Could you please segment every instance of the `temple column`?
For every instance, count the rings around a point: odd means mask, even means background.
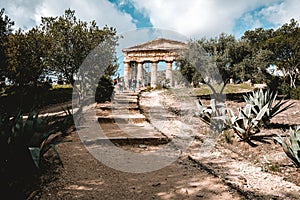
[[[157,85],[157,67],[158,63],[156,62],[152,62],[151,73],[151,87],[155,88]]]
[[[169,86],[172,87],[173,87],[173,83],[172,68],[172,61],[170,62],[166,62],[166,80],[169,80]]]
[[[140,86],[142,86],[143,80],[143,63],[139,62],[137,66],[137,89],[140,89]]]
[[[129,87],[129,79],[131,78],[130,75],[130,62],[124,62],[124,85],[127,90]]]

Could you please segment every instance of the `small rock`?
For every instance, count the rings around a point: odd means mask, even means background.
[[[156,187],[161,185],[161,183],[156,183],[151,185],[154,187]]]
[[[147,148],[147,146],[143,144],[141,144],[140,143],[139,148],[143,148],[143,149]]]

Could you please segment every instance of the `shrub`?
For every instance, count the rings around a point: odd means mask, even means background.
[[[278,93],[284,95],[289,96],[290,94],[291,86],[290,88],[289,84],[285,83],[282,83],[278,88]]]
[[[211,126],[212,129],[218,132],[220,132],[225,128],[224,126],[225,118],[226,118],[224,106],[222,103],[216,103],[216,101],[215,99],[211,99],[210,104],[208,107],[205,107],[201,101],[200,98],[197,103],[198,110],[199,111],[195,113],[203,122]]]
[[[285,111],[293,106],[293,103],[289,104],[282,108],[282,106],[288,102],[288,100],[284,100],[284,98],[283,98],[279,101],[276,104],[275,101],[277,97],[277,92],[271,92],[270,90],[266,90],[265,93],[261,88],[260,90],[252,92],[252,94],[244,95],[244,99],[246,103],[252,105],[252,110],[253,114],[259,115],[257,114],[268,104],[267,109],[263,117],[262,116],[262,121],[263,125],[268,126],[269,126],[271,118],[272,118],[278,114]]]
[[[146,92],[150,92],[153,88],[151,86],[147,86],[144,90]]]
[[[280,135],[274,138],[274,141],[279,143],[283,148],[284,151],[288,157],[294,164],[297,168],[300,168],[300,127],[297,127],[295,130],[291,129],[290,128],[289,134],[289,138],[287,139],[282,138]]]
[[[297,87],[290,90],[290,96],[293,100],[294,99],[300,100],[300,86],[297,86]]]
[[[235,116],[232,110],[228,109],[229,114],[229,118],[226,119],[226,122],[242,140],[250,144],[251,145],[255,145],[250,141],[251,137],[259,132],[259,123],[261,122],[262,118],[267,111],[268,107],[268,104],[263,107],[257,114],[258,115],[254,115],[252,111],[253,107],[252,105],[248,104],[242,109],[240,108],[239,107],[238,116]]]
[[[113,94],[114,88],[112,82],[110,78],[107,78],[103,76],[104,77],[101,77],[97,87],[96,89],[95,96],[95,101],[98,103],[102,103],[106,101],[110,101]]]

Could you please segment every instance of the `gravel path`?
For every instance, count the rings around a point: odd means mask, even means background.
[[[208,149],[204,155],[201,146],[203,145],[202,141],[194,140],[184,154],[189,156],[189,158],[208,171],[223,180],[228,184],[237,189],[249,199],[300,199],[300,187],[292,183],[287,181],[282,177],[262,171],[262,169],[243,159],[237,154],[227,149],[216,143],[216,147]],[[178,102],[178,96],[176,97],[162,91],[157,91],[150,93],[145,93],[141,99],[141,105],[149,105],[152,101],[160,102],[160,106],[165,108],[165,110],[174,110],[174,108],[178,109],[178,104],[184,105],[181,110],[192,109],[182,102]],[[191,130],[196,131],[202,138],[205,131],[198,128],[206,125],[200,123],[199,119],[193,117],[193,112],[180,112],[181,114],[177,121],[183,121],[191,127]],[[173,125],[175,120],[169,120],[169,123],[164,123],[164,130],[170,132],[177,132]],[[172,115],[176,116],[173,111],[168,113]],[[189,105],[193,102],[189,100]],[[189,121],[185,120],[180,119],[189,119]]]

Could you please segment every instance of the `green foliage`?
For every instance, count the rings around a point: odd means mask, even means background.
[[[19,86],[32,85],[37,86],[39,77],[43,74],[46,67],[44,60],[45,60],[46,53],[48,50],[49,44],[45,38],[44,34],[37,28],[34,28],[27,32],[23,32],[22,30],[18,30],[15,34],[10,35],[8,38],[6,53],[7,58],[8,68],[7,76],[14,84]]]
[[[143,90],[146,92],[150,92],[153,88],[151,86],[147,86],[146,89]]]
[[[225,131],[223,132],[224,140],[227,144],[233,144],[233,141],[232,136],[229,131]]]
[[[49,46],[49,50],[47,55],[46,62],[50,69],[49,70],[55,71],[61,73],[70,84],[74,85],[74,76],[78,71],[83,62],[92,50],[96,48],[100,44],[108,40],[112,41],[110,46],[115,47],[117,43],[116,30],[112,28],[106,27],[100,30],[95,21],[88,23],[77,19],[75,15],[75,11],[68,9],[62,16],[53,18],[54,17],[42,17],[42,25],[41,27],[45,35],[51,42]],[[109,76],[114,74],[117,67],[116,63],[111,63],[107,67],[105,73]],[[106,58],[110,60],[116,58]]]
[[[67,102],[72,100],[72,87],[55,87],[49,89],[47,85],[41,84],[43,85],[33,86],[18,87],[14,86],[8,87],[0,98],[0,113],[15,113],[19,111],[17,110],[22,110],[22,112],[30,112],[30,110],[37,110],[47,106],[60,103]]]
[[[299,41],[300,35],[300,30],[298,22],[291,18],[290,23],[285,24],[276,30],[271,38],[268,39],[266,43],[267,47],[273,52],[275,59],[274,58],[275,63],[279,68],[284,70],[288,75],[290,82],[290,87],[295,88],[296,81],[299,74],[300,50],[300,39]]]
[[[6,115],[2,115],[0,116],[1,146],[2,157],[1,158],[1,162],[6,164],[4,166],[12,167],[16,164],[22,162],[21,155],[28,154],[25,152],[29,152],[34,163],[38,168],[41,157],[50,149],[48,145],[51,141],[50,136],[58,132],[60,127],[54,119],[50,117],[38,117],[38,115],[31,112],[25,120],[21,113],[20,113],[11,117],[12,116]],[[6,171],[11,169],[5,167],[0,171]],[[55,145],[50,147],[55,149]],[[16,158],[21,159],[21,160],[17,160]]]
[[[300,39],[300,30],[298,22],[291,18],[290,22],[283,25],[276,30],[271,29],[267,30],[260,28],[254,30],[250,30],[245,32],[242,38],[244,40],[252,46],[253,52],[257,52],[259,51],[266,50],[269,52],[263,60],[270,60],[269,64],[272,64],[276,66],[280,69],[285,71],[286,75],[283,79],[289,79],[289,83],[290,87],[295,88],[297,79],[299,75],[300,70],[300,64],[299,66],[300,58]]]
[[[205,107],[201,101],[200,98],[197,103],[198,110],[199,111],[195,113],[202,121],[211,126],[211,128],[215,131],[221,132],[224,128],[224,122],[226,117],[224,113],[224,106],[221,102],[217,103],[215,99],[211,99],[210,104],[208,107]]]
[[[289,85],[285,83],[282,83],[278,88],[278,93],[284,95],[289,96],[290,95],[290,91],[291,89]]]
[[[113,88],[112,80],[110,78],[102,77],[99,82],[96,90],[95,97],[95,101],[99,103],[107,101],[110,101],[113,94],[114,86]]]
[[[262,89],[252,92],[252,94],[244,95],[244,99],[246,103],[251,105],[252,107],[252,112],[257,115],[267,104],[267,109],[262,118],[263,125],[268,126],[270,123],[271,118],[272,118],[278,114],[285,111],[293,106],[293,103],[289,104],[284,107],[283,107],[288,101],[283,98],[276,103],[277,93],[278,92],[271,92],[270,90],[266,90],[265,93]]]
[[[261,122],[263,116],[264,116],[268,109],[268,104],[263,107],[255,116],[252,111],[254,106],[247,104],[243,109],[239,108],[238,112],[238,116],[235,116],[235,115],[231,109],[228,109],[229,114],[229,118],[225,119],[228,126],[232,128],[237,135],[244,141],[250,143],[251,137],[256,134],[260,131],[259,127],[259,123]]]
[[[8,40],[8,36],[12,34],[12,27],[14,24],[14,23],[8,16],[4,15],[5,9],[2,8],[0,12],[0,78],[5,77],[7,74],[8,67],[7,64],[6,47],[7,49],[6,44]]]
[[[297,88],[292,88],[290,91],[290,96],[293,100],[294,99],[300,100],[300,86],[295,87]]]
[[[280,166],[275,164],[270,165],[268,166],[270,171],[272,171],[276,172],[280,171]]]
[[[279,136],[274,138],[274,141],[279,143],[283,148],[284,151],[290,160],[294,163],[296,167],[300,168],[300,127],[298,127],[294,130],[290,128],[289,134],[289,138],[288,139],[284,138],[279,135],[277,135]]]
[[[39,117],[38,114],[31,112],[26,119],[21,113],[13,115],[1,114],[0,117],[0,182],[1,190],[6,192],[13,191],[10,195],[14,195],[19,199],[24,199],[23,194],[24,187],[28,184],[32,184],[32,181],[36,180],[41,171],[40,167],[43,156],[49,149],[53,149],[56,153],[59,160],[60,160],[58,153],[55,147],[55,145],[62,141],[61,136],[66,133],[65,129],[73,122],[70,116],[62,118],[58,117]]]

